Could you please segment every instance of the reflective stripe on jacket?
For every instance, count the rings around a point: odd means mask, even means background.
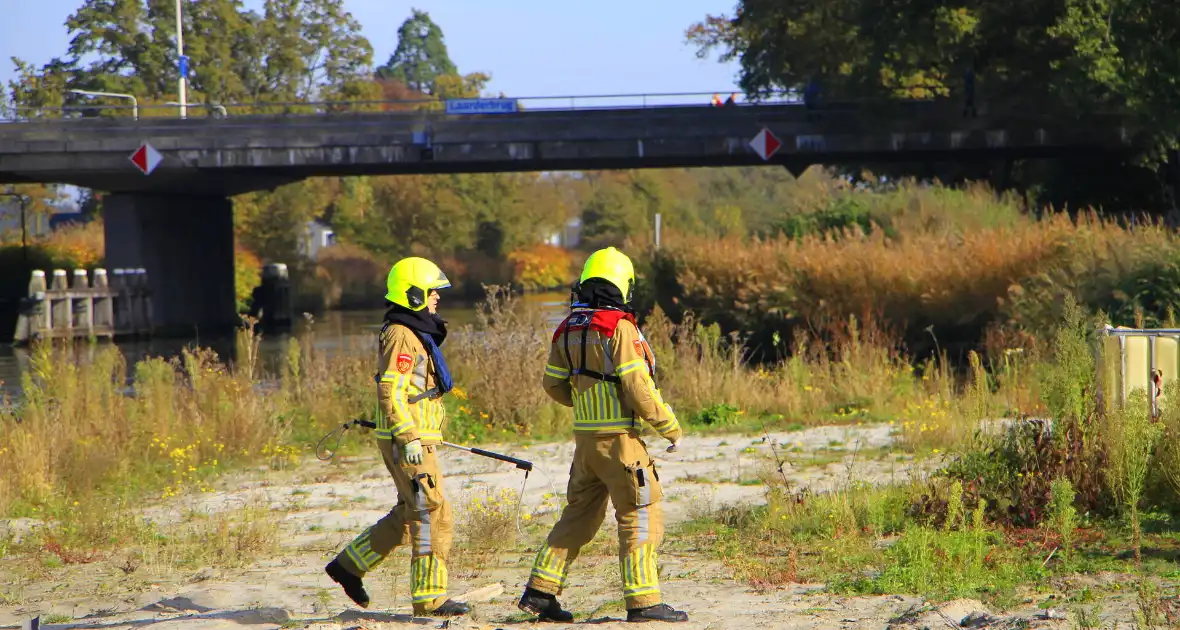
[[[643,419],[664,437],[676,441],[682,432],[673,412],[664,401],[653,379],[655,357],[631,316],[620,311],[577,309],[555,330],[542,385],[555,402],[574,408],[574,431],[608,435],[639,430]]]
[[[442,441],[441,427],[445,417],[445,409],[441,399],[421,398],[422,394],[435,386],[426,349],[414,332],[404,325],[387,323],[381,331],[378,373],[378,394],[381,412],[376,431],[378,439],[395,440],[402,445],[418,438],[424,444],[436,444]]]

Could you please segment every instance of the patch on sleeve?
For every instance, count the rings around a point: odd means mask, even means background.
[[[413,359],[411,355],[402,353],[397,355],[396,364],[398,372],[405,374],[409,372],[413,365]]]
[[[654,363],[654,354],[652,351],[650,346],[647,341],[641,338],[634,341],[634,345],[637,352],[649,365]]]

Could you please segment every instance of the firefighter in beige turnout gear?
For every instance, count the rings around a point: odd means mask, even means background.
[[[368,607],[369,599],[361,580],[398,546],[411,544],[410,586],[414,615],[452,616],[469,613],[469,606],[447,598],[447,564],[453,536],[452,506],[445,496],[442,475],[436,452],[442,441],[441,427],[445,414],[441,396],[450,389],[450,374],[438,348],[446,337],[445,322],[435,313],[439,289],[451,286],[442,270],[428,260],[411,256],[396,263],[388,274],[386,299],[391,303],[380,335],[377,385],[380,410],[375,433],[379,452],[394,481],[399,499],[391,511],[350,543],[325,569],[359,607]]]
[[[655,358],[629,309],[635,281],[631,259],[612,247],[595,252],[587,261],[578,282],[573,310],[554,333],[543,381],[544,390],[557,402],[574,409],[575,450],[567,492],[568,505],[536,556],[527,586],[518,606],[544,620],[570,622],[573,614],[562,609],[556,598],[566,585],[568,573],[581,548],[591,541],[605,518],[608,497],[615,508],[620,548],[619,564],[629,621],[688,621],[687,614],[662,603],[656,554],[664,534],[661,506],[662,491],[656,467],[639,435],[644,421],[674,445],[683,435],[677,419],[655,385]]]

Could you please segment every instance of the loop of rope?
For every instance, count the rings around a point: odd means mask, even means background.
[[[316,447],[316,455],[318,460],[327,461],[333,459],[339,448],[340,443],[344,433],[353,426],[360,425],[362,421],[354,419],[344,424],[340,427],[331,431],[320,439]],[[325,441],[330,438],[334,433],[336,436],[336,443],[330,454],[325,457],[321,455],[322,447]]]
[[[518,498],[516,514],[516,525],[518,533],[523,537],[524,533],[521,523],[521,512],[525,490],[529,476],[529,474],[526,470]],[[533,468],[539,471],[545,476],[552,493],[553,497],[557,498],[557,493],[551,477],[547,473],[544,469],[534,463]],[[554,510],[554,524],[557,523],[560,517],[560,510]]]

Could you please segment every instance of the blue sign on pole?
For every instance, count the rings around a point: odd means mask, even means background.
[[[187,78],[188,74],[189,66],[189,58],[186,54],[179,57],[179,64],[178,62],[180,76]]]
[[[446,114],[497,114],[516,113],[518,109],[517,101],[514,99],[493,98],[489,99],[451,99],[446,101]]]

